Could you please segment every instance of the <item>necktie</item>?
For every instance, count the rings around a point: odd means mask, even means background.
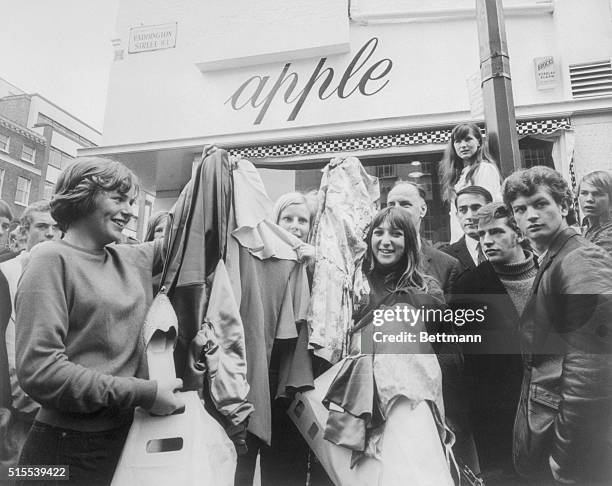
[[[487,260],[485,255],[482,249],[480,242],[479,242],[476,247],[478,256],[478,265],[479,265],[485,261]]]

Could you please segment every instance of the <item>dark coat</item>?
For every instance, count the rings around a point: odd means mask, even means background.
[[[584,236],[587,240],[596,245],[601,247],[607,251],[612,256],[612,221],[605,222],[606,223],[592,227],[585,226],[584,232]]]
[[[512,430],[522,381],[522,363],[518,335],[518,326],[519,316],[511,299],[491,264],[487,260],[477,267],[462,274],[454,284],[449,306],[456,309],[486,309],[484,322],[476,322],[458,327],[458,333],[483,336],[483,343],[463,345],[466,389],[469,402],[471,421],[481,466],[484,470],[502,468],[507,471],[512,471]]]
[[[476,266],[470,254],[465,242],[465,234],[461,239],[454,243],[443,248],[441,251],[453,257],[459,261],[461,265],[460,269],[462,273],[467,270],[474,269]]]
[[[531,295],[519,324],[519,328],[524,364],[524,375],[514,431],[513,457],[517,471],[526,476],[550,476],[549,455],[560,465],[560,477],[576,480],[581,484],[595,478],[611,480],[612,448],[612,353],[612,259],[604,250],[591,244],[569,227],[558,234],[542,261],[532,289]]]
[[[12,395],[10,382],[9,369],[6,340],[6,331],[12,312],[12,306],[8,282],[2,272],[0,272],[0,408],[11,408],[12,404]]]
[[[450,293],[453,283],[462,272],[461,265],[457,259],[435,248],[427,242],[422,239],[421,253],[422,257],[421,266],[423,272],[432,277],[437,281],[445,295]]]

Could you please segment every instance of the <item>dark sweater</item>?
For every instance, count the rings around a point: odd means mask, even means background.
[[[532,253],[524,251],[525,258],[522,262],[511,264],[498,264],[492,263],[497,275],[504,286],[514,305],[520,317],[528,300],[529,294],[537,272],[537,268]]]
[[[160,257],[159,244],[153,242],[140,245],[111,245],[100,251],[89,251],[60,241],[40,244],[32,252],[31,259],[23,274],[16,296],[16,346],[18,378],[25,392],[42,405],[37,420],[54,426],[84,431],[108,430],[128,422],[135,406],[151,407],[158,387],[155,381],[149,381],[141,329],[148,309],[152,301],[152,269]]]

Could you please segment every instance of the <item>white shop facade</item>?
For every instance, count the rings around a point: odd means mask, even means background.
[[[102,146],[80,151],[84,155],[103,155],[122,161],[135,170],[144,185],[138,226],[132,228],[139,233],[152,211],[170,208],[189,177],[204,144],[214,143],[258,165],[271,199],[294,189],[305,191],[318,187],[321,169],[334,155],[349,154],[358,157],[381,181],[383,196],[397,179],[411,179],[427,188],[429,212],[424,224],[425,237],[442,242],[448,237],[447,222],[440,198],[437,168],[453,125],[469,120],[483,125],[476,22],[473,0],[414,2],[359,0],[296,0],[284,9],[274,0],[228,2],[185,0],[169,3],[158,0],[123,0],[119,6]],[[518,132],[525,165],[549,164],[573,180],[594,169],[612,169],[612,85],[603,84],[611,56],[612,18],[608,0],[593,0],[587,10],[576,0],[504,2]]]

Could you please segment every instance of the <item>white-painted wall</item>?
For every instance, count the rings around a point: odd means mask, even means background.
[[[145,151],[156,144],[193,148],[193,140],[230,140],[239,145],[311,138],[448,125],[470,117],[470,103],[467,79],[479,70],[479,52],[474,0],[351,0],[350,20],[346,0],[237,1],[208,0],[121,0],[114,43],[116,55],[111,69],[102,146],[118,146],[113,153],[131,152],[121,145],[142,144],[138,150]],[[578,114],[576,133],[608,134],[612,112],[612,98],[589,101],[572,100],[568,69],[570,64],[612,58],[612,18],[610,0],[504,0],[508,45],[515,103],[519,116],[534,118]],[[130,28],[176,22],[176,48],[148,52],[128,53]],[[554,56],[559,81],[553,89],[539,90],[536,85],[534,57]],[[267,171],[263,178],[272,199],[294,187],[294,172]],[[314,69],[324,59],[323,69],[333,69],[333,77],[325,89],[323,71],[293,120],[287,120]],[[375,38],[358,61],[344,89],[350,96],[339,96],[338,83],[360,49]],[[287,64],[284,82],[266,107],[266,98]],[[376,94],[365,96],[356,87],[369,68],[373,68],[365,89]],[[586,130],[583,115],[587,119],[597,110],[605,120]],[[577,140],[576,161],[593,154]],[[163,209],[175,198],[157,198],[154,210]],[[589,166],[602,168],[608,155],[599,154]],[[247,80],[242,95],[235,98],[236,108],[232,108],[232,96]],[[169,165],[164,170],[180,170]]]
[[[417,2],[360,0],[352,3],[352,13],[398,11],[415,16],[413,21],[398,23],[349,22],[344,1],[250,2],[248,8],[240,2],[185,0],[124,0],[120,6],[117,27],[117,49],[122,52],[112,65],[103,140],[105,146],[184,138],[279,131],[337,123],[351,123],[366,120],[390,120],[403,117],[464,112],[470,109],[466,79],[479,69],[478,41],[475,17],[465,13],[474,7],[474,0]],[[507,31],[515,102],[518,106],[551,103],[570,99],[567,64],[612,56],[612,26],[608,0],[558,0],[554,2],[554,13],[530,8],[543,2],[508,0]],[[316,96],[322,80],[316,83],[294,121],[286,120],[296,104],[292,100],[303,87],[321,58],[326,56],[325,67],[334,68],[333,88],[361,46],[374,37],[379,41],[371,57],[348,83],[347,90],[354,89],[361,75],[375,62],[388,58],[394,64],[387,75],[368,84],[368,90],[382,89],[375,95],[365,96],[357,92],[342,100],[335,92],[323,101]],[[238,103],[248,105],[235,111],[228,100],[241,84],[253,76],[269,77],[257,101],[261,105],[286,63],[290,63],[289,71],[298,75],[296,88],[286,103],[283,98],[290,80],[285,83],[273,99],[262,121],[253,123],[262,108],[247,104],[259,84],[257,80],[248,85]],[[130,27],[177,22],[177,48],[132,54],[127,53]],[[554,55],[561,78],[556,88],[540,91],[536,88],[533,58]],[[243,67],[201,72],[197,64],[224,57],[235,59],[244,56]],[[327,55],[326,49],[341,42],[348,35],[351,52]],[[279,60],[252,66],[254,57],[276,54]],[[446,12],[445,18],[422,18],[422,11],[437,9]],[[312,57],[302,59],[303,49],[311,49]],[[340,33],[330,33],[330,26],[336,26]]]
[[[78,156],[77,155],[77,149],[79,149],[83,146],[69,138],[57,132],[53,132],[51,140],[51,146],[65,153],[74,157]]]

